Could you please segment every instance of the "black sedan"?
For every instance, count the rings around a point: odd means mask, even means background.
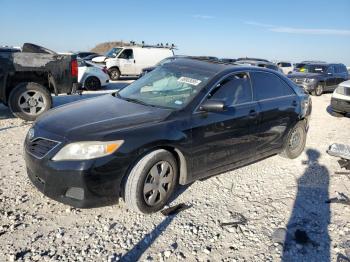
[[[29,131],[25,141],[25,159],[29,178],[36,187],[46,195],[58,201],[77,207],[94,207],[116,203],[120,197],[124,199],[128,207],[141,213],[151,213],[161,209],[167,202],[178,184],[185,185],[198,180],[246,165],[279,153],[288,158],[297,158],[304,149],[311,105],[309,96],[283,75],[275,71],[257,67],[247,67],[231,65],[191,58],[179,58],[156,69],[123,89],[119,92],[77,102],[51,110],[37,120]]]

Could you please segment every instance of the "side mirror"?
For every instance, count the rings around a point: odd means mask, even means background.
[[[201,105],[199,109],[202,111],[211,112],[222,112],[226,110],[226,108],[225,104],[223,100],[207,100]]]

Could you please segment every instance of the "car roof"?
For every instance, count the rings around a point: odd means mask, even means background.
[[[238,64],[226,62],[219,60],[211,60],[205,59],[201,57],[182,57],[173,61],[171,64],[175,65],[193,67],[198,68],[202,70],[212,72],[216,74],[227,72],[228,73],[231,71],[238,71],[240,70],[245,71],[249,71],[253,69],[256,70],[261,71],[272,72],[276,73],[276,71],[268,68],[258,67],[247,65]]]

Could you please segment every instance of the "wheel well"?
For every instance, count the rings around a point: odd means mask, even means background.
[[[9,77],[7,82],[5,95],[7,101],[11,92],[18,84],[26,82],[34,82],[43,86],[47,88],[50,92],[50,93],[54,93],[55,89],[54,85],[55,84],[50,81],[49,73],[47,72],[27,71],[25,71],[21,72],[16,72],[13,76]]]
[[[182,152],[178,149],[174,147],[167,146],[162,148],[172,153],[176,160],[179,168],[179,181],[178,179],[179,184],[184,185],[186,184],[188,179],[187,176],[188,172],[187,167],[187,163],[185,158]]]
[[[188,179],[187,174],[188,174],[187,163],[185,158],[182,152],[178,149],[174,147],[170,146],[158,146],[145,151],[140,155],[137,158],[128,168],[125,174],[122,179],[120,186],[121,186],[120,195],[123,199],[124,197],[124,190],[127,179],[130,172],[137,162],[146,155],[153,151],[157,150],[162,149],[169,151],[174,157],[178,165],[179,171],[179,179],[178,181],[180,185],[184,185],[187,184]]]
[[[108,71],[112,69],[117,69],[120,73],[120,70],[118,66],[113,66],[109,68],[108,67]]]

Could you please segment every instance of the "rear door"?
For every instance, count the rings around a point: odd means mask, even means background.
[[[192,129],[193,149],[192,168],[195,180],[213,173],[215,169],[226,166],[249,159],[256,146],[255,136],[258,116],[258,104],[252,100],[252,91],[249,73],[243,72],[233,74],[224,78],[220,83],[219,82],[209,94],[207,100],[214,99],[224,100],[228,108],[223,112],[202,112],[198,110],[193,114],[192,121],[193,124]]]
[[[297,122],[298,116],[297,112],[300,107],[300,101],[292,88],[280,77],[274,73],[258,71],[250,72],[253,85],[254,99],[258,102],[260,110],[260,122],[257,134],[258,140],[256,151],[257,154],[267,154],[275,151],[281,148],[284,142],[284,138],[291,127]]]

